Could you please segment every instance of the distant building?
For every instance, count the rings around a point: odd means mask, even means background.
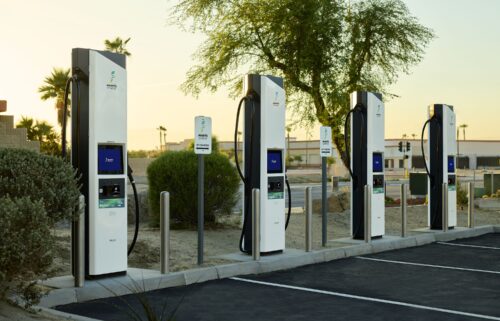
[[[485,169],[500,168],[500,140],[460,140],[457,144],[458,152],[457,168],[466,169]],[[420,170],[424,169],[423,159],[421,149],[421,144],[419,139],[405,139],[404,142],[410,142],[410,150],[401,152],[397,144],[403,139],[386,139],[385,144],[385,167],[387,171],[400,171],[403,169],[413,169]],[[288,155],[292,166],[304,168],[319,168],[321,165],[321,158],[319,152],[319,140],[312,140],[308,141],[291,138],[287,141]],[[344,166],[336,149],[334,147],[333,152],[334,164],[330,166],[331,173],[337,176],[347,176],[347,170]],[[192,141],[192,139],[187,139],[178,143],[167,143],[167,150],[175,151],[187,149]],[[219,150],[230,155],[234,155],[234,142],[230,141],[219,141]],[[424,152],[427,152],[427,145],[424,140]],[[241,152],[242,147],[242,143],[240,142],[238,148]]]

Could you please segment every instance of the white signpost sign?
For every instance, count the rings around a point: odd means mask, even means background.
[[[332,155],[332,136],[331,127],[327,126],[321,126],[320,131],[320,156],[323,157],[331,157]]]
[[[199,154],[203,155],[207,154],[211,154],[212,148],[212,125],[210,117],[201,116],[197,116],[195,119],[195,135],[194,148],[195,154]]]

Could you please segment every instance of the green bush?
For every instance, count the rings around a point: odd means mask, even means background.
[[[161,191],[168,191],[171,197],[170,206],[170,214],[174,224],[183,227],[197,226],[197,156],[191,151],[181,151],[179,152],[168,152],[163,154],[149,165],[147,170],[149,185],[149,201],[152,214],[152,225],[159,226],[159,208]],[[234,168],[227,157],[218,153],[205,156],[205,223],[214,223],[217,214],[229,214],[236,203],[239,186],[239,178]]]
[[[457,181],[456,184],[456,188],[457,204],[463,206],[468,204],[468,197],[466,189]]]
[[[14,293],[20,295],[30,304],[38,301],[40,297],[40,291],[36,291],[36,285],[32,280],[38,277],[46,276],[52,261],[53,238],[51,237],[49,220],[41,200],[33,201],[28,197],[13,199],[4,196],[0,198],[0,298],[4,298],[6,294]]]
[[[41,291],[36,285],[36,279],[47,277],[50,273],[50,267],[53,259],[54,239],[51,229],[57,221],[72,218],[78,203],[79,191],[76,175],[71,165],[56,157],[36,153],[31,151],[16,149],[0,149],[0,298],[11,293],[20,295],[28,305],[37,302],[41,295]]]
[[[19,149],[0,149],[0,195],[7,195],[13,198],[18,198],[27,196],[34,200],[41,200],[49,218],[51,224],[60,220],[72,217],[75,208],[78,203],[79,191],[76,174],[71,165],[65,162],[60,158],[41,154],[31,151]]]

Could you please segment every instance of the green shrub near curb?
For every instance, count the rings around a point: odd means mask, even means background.
[[[31,151],[19,149],[0,149],[0,195],[7,195],[13,198],[18,198],[27,196],[34,200],[41,200],[51,223],[64,219],[71,218],[78,200],[80,192],[78,187],[77,178],[74,169],[67,163],[60,158],[41,154]]]
[[[159,226],[160,193],[167,190],[170,194],[170,215],[174,226],[185,227],[192,227],[197,225],[197,155],[190,151],[180,151],[178,152],[168,152],[163,154],[149,165],[147,170],[149,185],[149,200],[151,212],[152,225]],[[239,178],[234,168],[227,157],[217,152],[205,156],[205,220],[207,224],[215,223],[217,214],[230,214],[237,201],[237,194],[239,187]]]
[[[52,262],[52,251],[54,244],[50,229],[49,219],[41,201],[33,201],[28,197],[13,199],[6,197],[0,197],[0,298],[12,293],[21,295],[27,301],[37,301],[41,295],[35,288],[34,280],[39,277],[45,277]]]
[[[42,292],[36,285],[36,280],[49,276],[54,253],[54,237],[51,231],[55,223],[61,220],[73,218],[80,194],[76,175],[71,165],[56,157],[19,149],[0,149],[0,300],[13,293],[21,296],[27,306],[38,302]]]

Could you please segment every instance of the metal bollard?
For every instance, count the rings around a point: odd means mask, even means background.
[[[442,228],[443,232],[447,232],[448,230],[448,184],[443,182],[442,187]]]
[[[474,206],[474,183],[472,182],[468,182],[468,228],[474,228],[475,226]]]
[[[306,230],[305,231],[306,235],[305,236],[305,251],[308,252],[312,251],[312,187],[306,187],[305,192],[305,226]]]
[[[407,236],[407,190],[406,186],[408,186],[404,183],[402,184],[401,185],[401,196],[400,200],[401,204],[400,203],[401,209],[401,220],[402,224],[401,235],[403,238]]]
[[[74,287],[83,287],[85,278],[85,197],[81,194],[79,198],[78,213],[78,218],[77,218],[74,230],[75,233],[76,245],[74,249],[74,269],[73,267],[74,275]]]
[[[161,236],[160,253],[160,270],[161,274],[169,273],[169,262],[170,240],[170,199],[169,192],[163,191],[160,196],[160,232]]]
[[[364,188],[364,237],[365,243],[371,243],[371,190],[371,186],[369,185],[365,185]]]
[[[257,187],[252,190],[252,252],[253,260],[260,260],[260,191]]]
[[[492,173],[490,174],[491,178],[491,191],[490,196],[494,194],[495,194],[494,187],[495,186],[494,183],[494,173]]]

